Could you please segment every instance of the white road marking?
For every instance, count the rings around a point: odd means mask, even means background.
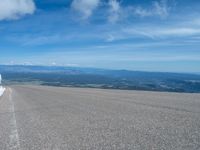
[[[20,150],[19,133],[18,135],[17,125],[15,113],[15,109],[14,104],[12,97],[12,91],[9,87],[9,97],[10,107],[10,111],[12,114],[10,122],[11,132],[9,138],[10,136],[10,143],[9,141],[10,148],[11,150],[15,149],[13,150]]]

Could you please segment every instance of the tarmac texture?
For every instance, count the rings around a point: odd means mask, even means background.
[[[82,88],[68,88],[37,86],[29,86],[14,86],[6,87],[6,90],[0,100],[0,150],[90,150],[200,150],[200,94],[167,93],[161,92],[128,91],[122,90],[110,90]]]

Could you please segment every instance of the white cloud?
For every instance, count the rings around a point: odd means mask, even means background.
[[[99,6],[100,0],[73,0],[72,4],[71,5],[72,9],[80,13],[82,17],[82,19],[86,19],[90,17],[95,9]]]
[[[55,43],[56,43],[60,41],[64,41],[68,39],[68,37],[67,36],[59,35],[43,35],[39,36],[35,36],[21,37],[21,39],[16,41],[20,41],[22,42],[24,46],[33,45],[42,45],[52,43],[50,44]],[[16,38],[16,37],[12,37],[12,38],[15,42]]]
[[[72,67],[76,67],[81,66],[79,64],[75,64],[71,63],[72,64],[68,63],[70,64],[64,64],[64,66]]]
[[[120,19],[127,18],[131,17],[134,13],[135,16],[146,17],[150,17],[157,16],[163,18],[167,17],[169,14],[170,8],[168,4],[168,0],[161,0],[155,1],[148,7],[144,7],[131,5],[123,7],[124,6],[121,6],[119,1],[117,0],[109,0],[108,3],[109,8],[108,13],[109,11],[108,17],[108,21],[112,23],[114,23],[120,20]]]
[[[111,34],[109,34],[106,38],[107,43],[108,42],[112,42],[115,41],[115,37]]]
[[[51,65],[56,66],[58,64],[56,62],[52,62]]]
[[[120,40],[135,39],[142,38],[149,39],[153,39],[155,40],[157,39],[162,40],[171,39],[175,39],[178,41],[182,40],[180,41],[184,44],[195,43],[199,43],[200,35],[200,29],[196,27],[190,27],[168,26],[162,26],[150,25],[144,26],[141,24],[142,25],[132,26],[125,26],[121,28],[114,28],[107,32],[108,33],[104,35],[104,40],[107,42],[112,42],[110,43]]]
[[[139,15],[139,16],[144,17],[151,16],[152,14],[152,12],[143,8],[139,6],[135,8],[134,8],[133,12],[134,10],[134,14]]]
[[[34,0],[1,0],[0,5],[0,20],[6,20],[17,19],[24,15],[29,14],[33,14],[36,8],[35,9],[35,5],[33,1]]]
[[[109,3],[108,4],[110,8],[109,11],[109,17],[108,18],[109,22],[112,22],[113,23],[119,20],[121,11],[121,7],[119,2],[116,0],[109,0]]]
[[[158,30],[153,32],[154,35],[161,36],[187,36],[196,35],[200,34],[200,29],[192,28],[171,28],[167,29],[163,30],[164,29]]]
[[[121,30],[121,34],[128,38],[133,37],[145,37],[154,39],[159,38],[166,38],[177,37],[181,38],[182,37],[186,37],[188,39],[192,37],[196,37],[200,36],[200,30],[199,28],[190,26],[186,27],[172,26],[168,27],[168,26],[159,27],[155,27],[152,25],[153,26],[143,27],[128,27],[124,28]]]
[[[154,13],[156,15],[160,16],[161,17],[165,17],[169,15],[169,9],[170,9],[168,5],[167,4],[167,0],[161,0],[159,3],[158,1],[153,3]]]
[[[162,1],[157,1],[153,2],[151,8],[143,8],[139,6],[138,7],[134,7],[133,10],[134,14],[143,17],[158,16],[162,18],[167,17],[169,14],[170,7],[168,5],[167,0],[160,0]]]

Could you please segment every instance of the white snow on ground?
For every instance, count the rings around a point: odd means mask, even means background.
[[[0,75],[0,98],[2,96],[5,90],[5,88],[1,86],[2,78],[1,73]]]
[[[1,86],[0,87],[0,98],[2,96],[5,90],[5,88]]]

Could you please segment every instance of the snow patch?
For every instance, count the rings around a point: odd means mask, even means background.
[[[5,88],[1,86],[0,87],[0,98],[2,96],[5,90]]]
[[[0,75],[0,98],[2,96],[5,90],[5,88],[1,86],[2,78],[1,73]]]

